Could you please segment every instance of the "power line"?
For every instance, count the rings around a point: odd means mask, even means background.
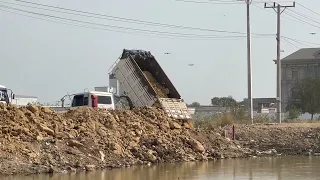
[[[306,9],[309,10],[309,11],[314,13],[320,16],[320,13],[317,12],[312,10],[309,8],[308,8],[305,6],[297,2],[296,1],[297,4]]]
[[[58,21],[42,18],[31,16],[19,13],[6,10],[0,8],[0,10],[6,12],[14,14],[31,18],[46,21],[51,22],[68,25],[79,27],[92,29],[99,30],[103,30],[113,32],[129,34],[144,36],[154,37],[159,38],[171,39],[188,40],[238,40],[246,38],[246,36],[219,36],[207,38],[196,38],[181,36],[158,34],[154,35],[153,33],[149,33],[133,32],[124,31],[111,29],[96,27],[92,26],[82,25],[71,23],[69,23]],[[259,37],[254,37],[256,38],[260,38],[265,36],[261,36]]]
[[[173,1],[182,2],[190,3],[205,4],[240,4],[240,2],[230,1],[210,1],[212,0],[208,1],[210,0],[206,1],[202,1],[188,0],[175,0]]]
[[[0,5],[0,7],[4,7],[5,8],[23,12],[40,16],[42,16],[56,19],[63,20],[72,21],[72,22],[88,24],[97,26],[101,26],[106,27],[118,29],[135,31],[146,32],[150,33],[163,34],[175,35],[191,37],[202,37],[206,38],[215,37],[220,37],[218,36],[213,36],[201,34],[194,34],[184,33],[170,32],[151,30],[134,28],[119,26],[103,24],[90,22],[88,21],[77,20],[75,19],[67,18],[51,15],[36,12],[28,11],[24,10],[7,6],[3,5]],[[240,36],[236,36],[234,37],[238,37]]]
[[[204,4],[242,4],[242,2],[236,1],[218,1],[208,0],[204,1],[188,0],[175,0],[173,1],[182,2],[189,3]]]
[[[318,45],[320,46],[320,44],[312,42],[301,40],[297,40],[299,39],[291,38],[286,36],[282,36],[280,37],[285,38],[296,42],[301,44],[302,43],[305,45],[311,46],[307,44]]]
[[[285,12],[285,14],[296,19],[300,21],[300,23],[306,24],[317,28],[320,28],[320,26],[318,26],[309,22],[302,19],[298,17],[294,16],[294,15],[287,12]]]
[[[282,17],[286,19],[297,23],[309,25],[315,27],[320,28],[320,27],[316,26],[317,25],[311,24],[311,23],[304,20],[291,14],[287,12],[284,12],[287,16]],[[309,17],[307,16],[300,13],[298,13],[290,9],[290,11],[294,12],[296,14],[300,14],[300,16],[306,16],[303,18],[307,18],[308,17],[309,20],[313,19],[317,19],[315,18]],[[275,14],[269,11],[266,11],[266,9],[258,6],[258,5],[253,4],[253,6],[254,6],[265,11],[266,12],[273,14]],[[274,2],[270,1],[270,3],[266,3],[270,5],[270,4]],[[295,19],[288,18],[291,17]],[[277,2],[276,4],[278,4]],[[287,17],[288,16],[290,17]]]
[[[84,14],[88,14],[93,15],[92,18],[94,17],[96,18],[103,17],[115,20],[121,20],[130,23],[141,24],[148,25],[165,27],[174,28],[184,29],[193,30],[204,31],[213,32],[224,33],[237,34],[241,34],[246,35],[246,33],[242,32],[230,31],[222,30],[210,29],[194,27],[177,25],[171,24],[162,23],[156,22],[146,21],[128,18],[113,16],[95,13],[91,12],[83,11],[72,9],[54,6],[44,4],[36,3],[31,2],[22,0],[16,0],[16,1],[24,3],[31,4],[39,6],[53,8],[68,11],[80,13]],[[274,35],[272,34],[253,33],[251,34],[258,35]],[[78,14],[72,14],[75,15],[80,15]]]
[[[320,20],[319,18],[316,18],[309,16],[306,15],[295,11],[290,9],[289,8],[290,11],[302,17],[310,20],[315,22],[319,23],[319,22],[315,20]]]
[[[289,41],[287,39],[283,38],[282,40],[285,40],[283,41],[294,47],[298,49],[300,48]]]

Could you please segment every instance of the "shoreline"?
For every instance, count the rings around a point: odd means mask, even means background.
[[[217,128],[213,130],[193,129],[188,124],[169,119],[161,110],[146,108],[136,109],[132,111],[124,110],[106,111],[83,108],[67,112],[62,114],[58,114],[46,108],[33,106],[18,108],[14,106],[2,106],[0,108],[0,125],[1,129],[0,134],[0,175],[21,175],[45,173],[58,173],[82,171],[90,171],[114,168],[120,168],[141,165],[195,161],[204,161],[225,158],[246,158],[252,156],[257,156],[320,155],[320,123],[301,123],[266,125],[262,124],[246,125],[235,125],[235,140],[224,137],[225,131],[231,133],[232,127]]]

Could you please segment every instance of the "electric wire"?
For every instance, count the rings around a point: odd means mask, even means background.
[[[162,23],[156,22],[146,21],[129,18],[120,17],[116,16],[112,16],[108,15],[95,13],[91,12],[78,10],[67,8],[60,7],[37,3],[21,0],[14,0],[20,2],[34,5],[39,6],[52,8],[57,9],[85,14],[89,14],[98,17],[103,17],[130,22],[134,23],[138,23],[146,25],[150,25],[166,27],[183,29],[194,30],[202,31],[215,32],[223,33],[242,34],[246,34],[245,32],[241,32],[231,31],[222,30],[210,29],[194,27],[177,25],[171,24]],[[253,33],[251,34],[260,35],[273,35],[273,34]]]
[[[137,32],[132,32],[117,30],[92,26],[85,25],[81,25],[73,23],[62,21],[53,20],[49,19],[36,17],[24,14],[6,10],[0,8],[0,10],[6,12],[14,14],[31,18],[46,21],[51,22],[68,25],[79,27],[92,29],[99,30],[103,30],[113,32],[129,34],[144,36],[154,37],[161,38],[169,39],[188,40],[237,40],[244,39],[247,37],[245,36],[218,36],[206,37],[198,38],[200,37],[195,38],[183,36],[179,36],[167,34],[161,34],[149,33],[143,32],[145,33]],[[265,36],[261,36],[259,37],[252,37],[255,38],[261,38]]]
[[[299,49],[299,47],[292,43],[288,40],[284,38],[282,38],[283,41],[296,48]]]

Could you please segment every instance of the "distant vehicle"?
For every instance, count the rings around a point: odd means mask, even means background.
[[[73,109],[79,107],[88,107],[99,108],[109,110],[120,109],[118,108],[125,109],[131,109],[132,107],[131,103],[128,101],[127,97],[123,96],[118,96],[110,92],[96,91],[87,91],[89,92],[85,92],[74,94],[74,95],[72,99],[71,108],[69,109]]]
[[[4,103],[8,104],[12,102],[12,101],[15,97],[15,96],[11,89],[7,89],[5,86],[1,85],[0,86],[0,103]],[[9,93],[7,92],[11,92],[10,95],[9,97]]]

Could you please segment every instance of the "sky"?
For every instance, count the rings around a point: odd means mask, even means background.
[[[96,86],[108,86],[108,70],[121,54],[123,49],[140,49],[149,51],[153,54],[186,102],[190,103],[196,101],[208,106],[212,97],[233,96],[237,101],[247,97],[247,50],[246,29],[246,3],[233,0],[188,0],[184,1],[170,0],[137,0],[133,1],[125,0],[97,0],[93,1],[77,0],[26,0],[26,2],[11,0],[0,0],[0,38],[1,42],[0,55],[0,84],[4,85],[13,90],[17,94],[37,96],[40,102],[53,103],[68,93],[82,92],[85,88],[92,89]],[[265,9],[260,0],[253,0],[250,10],[252,39],[251,44],[252,74],[252,89],[253,97],[276,97],[276,66],[273,61],[276,57],[276,12],[272,9]],[[320,47],[320,34],[311,35],[320,31],[320,0],[299,0],[295,8],[288,8],[281,14],[281,36],[286,36],[281,41],[282,58],[301,48]],[[194,28],[172,28],[124,22],[117,19],[110,19],[110,16],[181,26],[186,26]],[[70,14],[75,12],[25,3],[30,2],[105,15],[99,18]],[[291,1],[276,1],[283,5],[292,5]],[[70,13],[54,12],[47,9]],[[136,31],[132,29],[139,29],[144,31]],[[195,66],[188,66],[191,62]]]

